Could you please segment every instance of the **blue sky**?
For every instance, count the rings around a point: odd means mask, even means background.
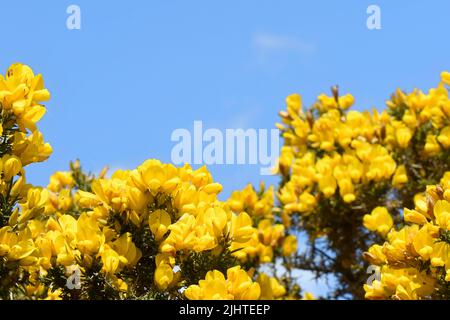
[[[172,130],[179,128],[192,129],[194,120],[202,120],[205,128],[273,128],[279,110],[285,108],[284,98],[294,92],[302,93],[304,104],[311,104],[320,92],[329,92],[330,85],[339,84],[341,92],[354,94],[358,110],[384,106],[384,102],[397,87],[409,90],[415,86],[426,89],[437,84],[441,70],[450,70],[450,47],[445,26],[450,8],[449,1],[300,1],[296,0],[270,1],[258,0],[192,1],[22,1],[2,1],[0,68],[4,72],[12,62],[28,63],[37,73],[42,73],[52,95],[47,114],[38,126],[55,151],[48,161],[31,167],[28,172],[28,180],[36,184],[46,184],[52,171],[66,169],[70,160],[80,158],[86,170],[99,171],[105,163],[114,168],[134,168],[147,158],[157,158],[168,163],[174,143],[170,141]],[[232,189],[243,188],[247,182],[258,183],[261,179],[277,184],[277,177],[260,177],[258,166],[216,165],[210,167],[215,179],[224,185],[224,198]],[[81,30],[67,30],[66,25],[66,7],[76,3],[81,9]],[[366,9],[371,4],[380,5],[382,30],[366,29]],[[320,291],[322,287],[307,283],[312,291]]]

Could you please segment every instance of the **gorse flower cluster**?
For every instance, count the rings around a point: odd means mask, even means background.
[[[70,164],[70,170],[55,172],[46,187],[33,186],[26,183],[25,170],[27,165],[46,160],[53,150],[35,126],[47,110],[41,103],[50,98],[40,74],[36,76],[28,66],[14,63],[0,80],[0,299],[312,299],[312,294],[302,292],[298,277],[299,270],[312,271],[316,278],[334,278],[337,284],[325,298],[416,299],[450,299],[450,101],[446,85],[450,85],[450,73],[442,73],[439,85],[425,93],[417,89],[407,93],[398,89],[387,103],[387,109],[360,112],[351,109],[356,100],[349,93],[340,97],[338,88],[333,86],[331,95],[320,94],[312,106],[304,108],[300,95],[294,94],[287,97],[287,110],[280,112],[281,123],[277,124],[284,142],[276,168],[281,182],[277,187],[261,185],[258,190],[249,184],[244,189],[235,191],[225,201],[218,199],[223,186],[214,180],[206,167],[192,168],[189,164],[179,167],[150,158],[133,170],[118,170],[109,175],[106,167],[97,175],[84,172],[78,160]],[[380,268],[369,282],[368,265]],[[298,235],[306,235],[305,246],[298,246]]]
[[[439,185],[427,187],[426,193],[417,194],[414,199],[415,209],[404,209],[404,219],[405,225],[398,230],[392,230],[388,233],[386,242],[382,245],[374,244],[365,254],[366,259],[374,265],[380,266],[379,272],[380,276],[371,283],[364,285],[366,298],[373,299],[421,299],[425,298],[446,299],[450,298],[450,172],[447,172],[441,180]],[[377,225],[385,225],[381,221]]]
[[[29,67],[19,64],[14,64],[7,71],[5,76],[0,75],[0,170],[1,174],[0,183],[0,293],[2,297],[9,294],[8,290],[22,280],[23,274],[17,270],[17,265],[27,266],[36,262],[31,255],[34,250],[34,246],[30,238],[30,231],[26,226],[26,221],[31,217],[41,213],[28,207],[41,201],[40,191],[27,184],[24,169],[29,164],[42,161],[48,158],[52,151],[50,145],[44,142],[42,134],[37,128],[36,124],[44,114],[46,109],[41,103],[49,99],[49,93],[44,87],[42,75],[35,76],[33,72]]]
[[[297,249],[297,241],[295,236],[291,235],[286,235],[285,228],[282,222],[274,222],[281,220],[273,214],[274,198],[274,191],[272,187],[265,191],[262,183],[259,196],[250,184],[241,191],[234,191],[227,203],[233,212],[241,213],[248,212],[252,218],[253,223],[258,227],[253,231],[252,235],[247,241],[240,243],[236,242],[232,243],[231,250],[236,252],[235,255],[240,261],[245,262],[249,260],[258,263],[272,262],[275,256],[291,256]]]
[[[450,102],[445,84],[450,84],[450,73],[443,72],[438,86],[425,93],[417,89],[408,94],[398,89],[387,103],[387,109],[360,112],[351,109],[355,99],[350,94],[339,96],[338,87],[333,87],[331,96],[321,94],[310,108],[303,110],[301,97],[295,93],[287,98],[287,110],[280,112],[282,122],[276,125],[282,132],[284,143],[279,161],[278,171],[282,179],[278,194],[284,220],[294,220],[291,229],[305,231],[309,237],[307,250],[296,257],[296,268],[314,271],[318,277],[336,276],[339,284],[330,297],[345,297],[364,298],[362,287],[367,278],[366,267],[362,254],[371,244],[381,242],[393,225],[401,223],[401,214],[403,207],[412,207],[414,195],[425,190],[426,186],[436,184],[449,167],[448,159],[450,148]]]
[[[30,163],[45,160],[51,152],[50,146],[43,143],[42,136],[37,130],[36,123],[46,110],[39,102],[49,99],[49,93],[43,86],[42,77],[34,75],[29,67],[17,63],[8,70],[6,78],[0,78],[0,93],[2,112],[1,170],[2,174],[0,228],[0,298],[59,299],[255,299],[301,298],[299,286],[294,291],[275,274],[269,275],[259,270],[259,266],[293,255],[297,249],[297,241],[294,235],[289,235],[274,212],[274,190],[262,187],[259,193],[250,185],[241,191],[237,191],[226,201],[219,201],[218,196],[222,189],[205,167],[194,170],[188,165],[178,167],[149,159],[133,170],[118,170],[108,177],[106,168],[97,176],[83,172],[78,161],[72,163],[69,171],[60,171],[51,176],[47,187],[34,187],[25,183],[24,166]]]
[[[375,117],[367,112],[352,111],[344,113],[353,103],[353,97],[349,95],[336,99],[322,95],[318,99],[317,104],[305,114],[301,109],[301,100],[299,95],[293,95],[287,98],[287,112],[280,113],[284,124],[279,125],[286,143],[281,151],[281,156],[279,162],[280,173],[290,178],[280,190],[279,198],[284,207],[286,213],[298,212],[304,215],[312,213],[316,207],[318,198],[323,197],[329,199],[338,193],[345,203],[353,203],[357,197],[356,193],[359,185],[380,182],[390,179],[395,172],[396,164],[386,148],[380,144],[382,131],[389,119],[387,112],[380,115],[375,111]],[[313,110],[320,115],[316,122],[313,118]]]
[[[239,266],[237,266],[227,270],[227,280],[222,273],[216,270],[208,272],[204,280],[200,280],[198,285],[192,285],[186,289],[185,295],[192,300],[255,300],[259,298],[261,293],[261,289],[258,283],[252,281],[251,277]]]
[[[362,217],[369,210],[372,203],[380,203],[387,194],[386,190],[392,185],[398,185],[406,179],[401,177],[403,169],[397,165],[388,147],[384,142],[387,138],[386,129],[390,121],[390,115],[385,111],[381,113],[375,110],[371,113],[349,110],[355,99],[350,95],[338,96],[337,88],[333,88],[333,96],[320,95],[312,107],[304,111],[300,96],[295,94],[287,97],[287,111],[280,112],[282,123],[278,124],[285,142],[279,160],[279,172],[283,180],[278,193],[284,219],[293,221],[291,228],[306,230],[311,243],[310,249],[296,259],[296,267],[315,272],[319,275],[336,273],[342,286],[335,292],[334,297],[338,297],[349,292],[357,296],[361,294],[361,285],[356,282],[356,277],[365,278],[365,271],[357,254],[359,248],[365,248],[369,242],[377,241],[372,235],[363,236]],[[337,257],[332,257],[326,252],[334,252]],[[323,238],[326,243],[319,243]]]
[[[23,289],[27,296],[38,298],[102,299],[135,298],[184,298],[181,289],[189,287],[185,292],[191,292],[197,283],[211,271],[216,275],[222,271],[231,274],[239,267],[239,261],[247,261],[248,265],[256,267],[263,256],[265,262],[272,262],[273,253],[266,257],[268,249],[259,240],[258,235],[268,233],[270,228],[278,229],[276,225],[260,229],[254,227],[252,218],[244,211],[236,213],[230,210],[228,204],[217,199],[222,186],[214,181],[205,167],[193,171],[189,165],[179,168],[153,160],[148,160],[136,169],[127,171],[117,170],[110,178],[100,177],[90,178],[80,172],[79,163],[72,164],[72,171],[54,173],[47,188],[36,191],[36,198],[30,199],[22,206],[23,210],[40,212],[24,221],[28,246],[28,258],[26,263],[19,263],[28,276],[27,284]],[[262,292],[256,282],[249,294],[233,295],[236,299],[259,298]],[[277,292],[276,297],[282,297],[287,291],[272,277],[270,288]],[[243,252],[242,246],[253,238],[257,251]],[[10,221],[10,226],[2,229],[6,238],[13,235],[14,224]],[[243,285],[248,280],[240,276],[233,282],[238,286]],[[206,294],[185,296],[189,298],[207,298],[212,296]],[[275,236],[279,242],[287,239],[281,231]],[[85,185],[85,191],[79,188]]]

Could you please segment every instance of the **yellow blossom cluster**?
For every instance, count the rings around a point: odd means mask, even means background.
[[[50,177],[47,187],[37,187],[26,184],[24,166],[31,163],[45,160],[51,152],[51,147],[43,142],[42,134],[37,130],[36,123],[45,113],[45,108],[39,103],[49,98],[49,92],[44,88],[41,75],[35,76],[28,66],[16,64],[9,68],[5,77],[0,77],[1,135],[0,152],[1,191],[0,238],[0,298],[57,299],[113,299],[128,298],[151,299],[155,298],[230,299],[274,299],[286,297],[287,289],[276,278],[256,271],[261,263],[275,263],[276,258],[292,256],[297,250],[296,236],[286,234],[284,225],[278,216],[274,214],[274,189],[261,187],[261,192],[256,192],[250,184],[241,191],[235,191],[227,201],[219,201],[218,196],[222,189],[221,184],[215,182],[205,166],[195,170],[188,164],[178,167],[152,159],[146,161],[133,170],[117,170],[107,178],[105,169],[97,176],[83,172],[78,161],[72,163],[69,171],[58,171]],[[246,264],[247,273],[240,264]]]
[[[418,194],[414,197],[415,209],[405,208],[403,213],[405,226],[397,230],[393,229],[387,234],[387,241],[382,245],[374,244],[365,254],[365,258],[374,265],[379,266],[380,276],[371,283],[364,285],[366,299],[411,299],[448,298],[448,291],[450,280],[450,172],[447,172],[438,185],[428,186],[426,192]],[[380,220],[379,227],[386,224]]]
[[[221,268],[229,259],[230,270],[239,270],[234,267],[239,261],[252,261],[254,266],[274,259],[273,249],[280,245],[279,252],[283,255],[292,255],[296,250],[297,242],[294,236],[285,237],[283,224],[272,224],[273,189],[269,189],[260,196],[250,187],[235,192],[227,202],[218,201],[217,195],[221,190],[221,185],[213,181],[205,166],[194,171],[188,164],[180,168],[154,160],[148,160],[134,170],[119,170],[106,179],[103,174],[91,181],[90,191],[80,190],[74,178],[76,171],[58,172],[51,176],[47,188],[31,188],[16,215],[0,232],[0,257],[4,256],[8,263],[14,262],[28,274],[28,283],[24,289],[27,296],[38,298],[73,298],[73,292],[66,287],[46,286],[42,279],[51,277],[57,269],[61,271],[60,277],[67,280],[75,272],[79,272],[80,290],[78,298],[86,298],[82,288],[90,286],[89,277],[97,271],[120,297],[129,297],[136,288],[138,275],[142,272],[147,272],[151,282],[143,285],[154,286],[158,294],[179,298],[183,287],[190,283],[191,272],[204,270],[191,270],[199,261],[191,261],[193,256],[203,253],[210,263],[203,267],[210,268],[214,260]],[[280,298],[287,290],[272,277],[268,279],[259,277],[266,282],[263,298]],[[241,195],[240,208],[230,209],[232,201],[236,205],[237,194]],[[253,218],[264,217],[255,228]],[[260,297],[259,290],[257,295],[252,293],[248,297],[252,299]],[[245,281],[239,275],[235,281]],[[79,170],[79,162],[72,166]],[[197,297],[213,297],[206,294]],[[237,299],[245,297],[234,294]]]
[[[43,79],[39,73],[36,77],[30,67],[20,64],[13,64],[8,69],[5,76],[0,75],[0,95],[1,117],[0,135],[2,140],[2,149],[8,147],[9,150],[1,150],[3,155],[2,160],[3,168],[10,167],[10,162],[16,162],[13,171],[6,174],[4,178],[11,178],[20,172],[21,167],[34,162],[38,162],[46,160],[53,150],[48,143],[44,143],[42,133],[37,129],[36,124],[46,112],[45,107],[40,103],[49,99],[50,95],[47,89],[45,89]],[[7,160],[9,165],[5,166]]]
[[[249,184],[242,190],[234,191],[227,202],[232,211],[237,213],[246,212],[251,216],[253,225],[256,227],[250,238],[245,242],[233,242],[230,249],[235,252],[235,256],[242,262],[249,260],[256,260],[261,263],[273,262],[275,256],[289,256],[293,254],[297,251],[297,238],[293,235],[287,235],[285,230],[284,221],[280,220],[274,213],[274,192],[273,187],[269,187],[266,191],[263,183],[261,186],[259,194],[254,190],[253,186]]]
[[[438,86],[429,90],[427,94],[417,89],[408,94],[398,89],[387,103],[388,109],[380,112],[376,110],[360,112],[348,109],[354,104],[354,98],[349,94],[339,97],[335,87],[332,96],[320,95],[314,105],[305,112],[302,107],[301,97],[297,94],[290,95],[286,100],[288,109],[279,113],[283,122],[276,125],[282,132],[284,141],[279,162],[279,173],[287,179],[279,192],[279,198],[288,214],[295,211],[306,215],[313,211],[321,197],[330,198],[338,193],[345,203],[351,203],[356,200],[359,186],[391,180],[393,187],[400,187],[406,183],[412,170],[406,167],[413,159],[402,157],[408,148],[413,147],[415,152],[422,157],[446,156],[450,146],[450,100],[445,85],[450,85],[450,73],[443,72]],[[418,175],[426,175],[418,170]]]
[[[53,151],[36,126],[46,110],[42,103],[50,98],[42,78],[25,65],[14,63],[0,79],[0,299],[252,299],[314,299],[310,293],[302,295],[296,274],[298,270],[312,271],[317,278],[334,275],[338,283],[330,298],[409,299],[449,298],[450,273],[450,101],[447,88],[450,84],[450,73],[443,72],[438,86],[425,93],[415,88],[410,94],[398,89],[387,102],[387,110],[353,111],[354,99],[350,94],[340,96],[337,87],[333,87],[331,96],[320,94],[312,107],[304,108],[299,94],[287,96],[287,110],[280,112],[281,123],[277,124],[283,139],[277,170],[281,180],[278,188],[261,184],[259,190],[250,185],[233,192],[226,201],[219,198],[223,186],[215,181],[206,167],[194,168],[187,164],[179,167],[151,158],[132,170],[117,170],[108,176],[106,168],[98,175],[83,172],[78,161],[71,163],[70,170],[55,172],[46,187],[33,186],[26,183],[25,168],[29,164],[46,160]],[[367,262],[378,267],[375,278],[367,283]],[[306,234],[306,246],[299,252],[297,235]]]
[[[398,89],[387,104],[393,116],[391,123],[386,128],[387,137],[386,142],[393,147],[404,149],[408,147],[413,140],[412,138],[417,131],[422,131],[425,136],[424,143],[421,147],[423,155],[429,157],[436,156],[442,151],[450,149],[450,127],[447,120],[450,116],[450,102],[447,90],[445,86],[450,84],[448,71],[441,74],[441,81],[437,87],[430,89],[427,94],[420,90],[416,89],[412,92],[408,94]]]
[[[386,207],[376,207],[371,213],[364,216],[363,219],[363,223],[366,228],[371,231],[376,231],[382,235],[386,235],[391,229],[393,225],[393,220]]]
[[[93,181],[90,192],[82,190],[71,190],[74,182],[69,172],[58,172],[51,177],[48,188],[33,188],[29,190],[26,202],[21,204],[17,219],[10,219],[9,225],[2,229],[2,255],[7,254],[8,261],[15,260],[32,275],[36,273],[36,277],[45,276],[50,269],[59,266],[79,268],[84,275],[97,264],[101,264],[101,271],[117,290],[127,291],[127,282],[118,276],[122,271],[134,268],[142,256],[142,252],[133,241],[142,241],[137,234],[148,232],[146,236],[154,247],[154,282],[158,289],[165,290],[178,284],[179,277],[174,270],[175,263],[191,252],[219,250],[229,242],[246,242],[254,231],[247,213],[234,214],[216,197],[222,186],[212,181],[212,177],[204,167],[194,171],[188,166],[180,168],[164,164],[156,160],[148,160],[135,170],[117,171],[109,179],[101,178]]]
[[[283,123],[279,124],[285,143],[281,151],[279,162],[279,172],[288,179],[279,192],[279,198],[287,214],[297,212],[306,215],[314,211],[321,197],[330,198],[338,193],[345,203],[350,203],[356,200],[358,185],[389,180],[396,171],[396,164],[386,147],[382,145],[382,135],[383,129],[389,121],[389,116],[386,111],[380,114],[374,109],[374,113],[353,111],[345,112],[353,103],[354,99],[350,94],[336,99],[321,94],[312,109],[305,113],[302,109],[301,97],[296,94],[287,97],[287,111],[280,113]],[[313,112],[318,113],[319,117],[314,120]]]
[[[47,89],[45,89],[42,77],[39,73],[36,77],[33,72],[28,66],[20,64],[12,64],[4,76],[0,74],[0,153],[1,157],[0,162],[0,170],[2,174],[0,190],[3,196],[13,189],[12,196],[20,198],[26,191],[25,184],[25,178],[23,167],[31,163],[43,161],[48,158],[52,151],[51,147],[48,143],[44,143],[42,133],[38,131],[36,124],[44,114],[46,110],[40,103],[49,99],[50,95]]]
[[[12,288],[21,274],[17,270],[17,264],[26,266],[34,264],[36,260],[31,256],[35,248],[31,236],[31,230],[25,227],[26,221],[31,217],[41,214],[44,209],[32,209],[27,206],[39,207],[46,195],[41,195],[39,190],[26,183],[25,168],[29,164],[42,161],[48,158],[52,151],[51,145],[44,142],[42,134],[37,128],[37,123],[45,113],[46,109],[41,103],[49,99],[50,95],[43,82],[42,76],[34,74],[30,67],[20,64],[13,64],[8,69],[5,76],[0,75],[0,196],[1,203],[0,222],[0,271],[2,275],[0,279],[0,298],[6,294],[2,288]],[[10,225],[16,226],[16,231]]]
[[[227,270],[227,278],[219,271],[216,270],[208,272],[204,280],[200,280],[198,285],[192,285],[186,289],[185,294],[188,299],[195,300],[255,300],[259,298],[261,294],[261,289],[259,284],[252,281],[251,277],[239,266],[237,266]]]
[[[340,96],[338,88],[333,86],[331,97],[321,93],[310,108],[303,108],[301,95],[295,94],[286,97],[287,110],[280,112],[281,122],[276,125],[281,131],[284,144],[280,152],[278,172],[282,179],[277,195],[281,209],[280,215],[284,221],[294,220],[289,230],[304,230],[310,236],[307,251],[300,261],[295,262],[297,267],[324,275],[334,273],[340,284],[333,297],[341,297],[347,294],[357,298],[364,298],[364,292],[361,288],[367,277],[362,254],[374,243],[381,241],[393,226],[401,224],[402,209],[413,205],[414,195],[425,190],[426,186],[436,184],[446,171],[450,171],[450,101],[447,88],[450,84],[450,73],[444,71],[437,86],[425,92],[415,89],[409,93],[398,89],[386,103],[388,107],[383,110],[361,111],[351,110],[355,98],[349,94]],[[318,242],[322,247],[317,250]]]
[[[66,287],[60,288],[46,287],[40,279],[50,276],[56,268],[63,268],[61,277],[65,279],[78,270],[80,276],[80,287],[89,286],[88,276],[97,271],[107,280],[112,289],[118,292],[120,297],[125,297],[136,289],[135,276],[141,269],[153,274],[150,285],[154,286],[159,294],[167,294],[176,297],[181,294],[180,290],[190,281],[189,274],[183,268],[191,268],[189,261],[193,255],[205,253],[209,259],[216,260],[219,265],[226,262],[220,259],[229,259],[232,265],[251,259],[255,266],[274,259],[273,249],[280,245],[279,252],[285,256],[293,254],[298,246],[295,236],[285,236],[283,224],[273,224],[273,188],[263,192],[261,197],[250,187],[235,192],[227,202],[218,201],[217,195],[222,189],[221,185],[213,181],[205,166],[194,171],[188,164],[180,168],[154,160],[148,160],[134,170],[119,170],[106,179],[103,174],[91,181],[90,192],[76,188],[75,172],[56,172],[51,178],[47,188],[31,188],[15,219],[10,219],[9,224],[1,229],[0,238],[1,247],[0,256],[6,256],[8,263],[14,261],[30,275],[25,290],[30,297],[56,297],[57,292],[62,299],[70,294]],[[265,286],[264,297],[280,298],[286,291],[273,276]],[[255,229],[253,218],[264,217]],[[259,292],[248,295],[251,299],[259,297]],[[245,281],[240,275],[235,281]],[[206,294],[197,297],[213,297]],[[240,299],[246,296],[232,295]],[[235,266],[228,270],[238,270]],[[240,202],[236,200],[240,194]],[[246,213],[244,207],[252,216]]]
[[[195,300],[254,300],[258,299],[263,300],[271,300],[283,297],[286,293],[285,287],[280,284],[276,278],[271,277],[264,273],[260,273],[255,281],[251,280],[254,272],[246,272],[238,266],[227,269],[227,279],[221,272],[216,270],[208,272],[205,279],[200,280],[198,285],[191,285],[186,289],[185,294],[188,299]],[[312,294],[307,294],[307,298],[313,298]]]

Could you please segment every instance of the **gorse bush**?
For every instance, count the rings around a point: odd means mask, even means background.
[[[405,225],[396,230],[392,230],[387,237],[387,241],[382,245],[374,244],[366,253],[366,259],[375,265],[380,266],[381,277],[364,286],[367,298],[374,299],[416,299],[423,298],[450,299],[450,213],[450,171],[441,180],[439,185],[427,187],[426,192],[415,197],[415,206],[413,210],[404,208],[404,219]]]
[[[83,172],[78,161],[71,164],[69,171],[57,172],[51,177],[47,187],[36,187],[26,184],[24,166],[47,159],[51,152],[51,147],[43,142],[42,134],[37,130],[36,123],[45,113],[45,108],[39,103],[49,99],[49,92],[44,88],[41,75],[35,76],[29,67],[19,64],[9,67],[5,78],[0,77],[0,92],[2,136],[1,146],[0,283],[0,297],[4,299],[151,299],[259,299],[301,297],[299,288],[289,292],[279,279],[261,272],[258,267],[295,252],[297,243],[295,237],[288,235],[283,225],[277,222],[273,214],[274,190],[270,189],[257,192],[250,186],[234,194],[229,201],[219,201],[217,195],[223,187],[214,181],[205,167],[195,170],[188,165],[180,168],[154,160],[147,160],[134,170],[118,170],[106,179],[106,169],[97,176]]]
[[[363,290],[363,285],[368,279],[366,257],[371,257],[370,253],[365,253],[373,243],[381,243],[387,235],[389,241],[394,238],[395,231],[389,232],[393,226],[403,227],[403,215],[407,213],[403,208],[413,206],[418,193],[424,191],[427,185],[435,185],[449,168],[450,136],[450,102],[445,84],[450,84],[450,73],[443,72],[438,87],[432,89],[426,94],[417,89],[408,94],[398,89],[387,103],[387,109],[380,112],[376,110],[362,112],[350,110],[355,100],[351,95],[340,96],[337,87],[332,88],[332,96],[321,94],[310,108],[303,110],[300,95],[292,95],[287,98],[287,110],[279,113],[283,122],[278,124],[284,139],[278,170],[282,179],[278,194],[282,211],[281,216],[292,232],[299,231],[306,233],[308,240],[306,250],[293,258],[295,268],[313,271],[317,277],[333,276],[338,281],[335,290],[330,294],[331,298],[358,298],[379,296]],[[413,292],[416,288],[412,288],[407,297],[414,298],[422,296]],[[386,244],[382,250],[377,246],[379,254],[388,250]],[[396,269],[396,264],[390,264],[388,259],[387,268]],[[442,261],[449,260],[446,250]],[[423,257],[416,257],[423,263],[428,263]],[[433,286],[438,291],[442,293],[441,287]],[[445,286],[445,280],[439,283]],[[442,296],[448,297],[448,292]]]
[[[71,163],[69,169],[52,174],[46,187],[33,186],[26,183],[25,168],[29,164],[46,160],[53,151],[35,125],[47,110],[41,103],[51,98],[41,78],[27,66],[14,63],[0,79],[1,134],[0,149],[0,299],[313,299],[312,294],[302,291],[299,270],[312,271],[317,278],[334,278],[337,284],[326,298],[394,298],[398,299],[449,298],[450,266],[450,183],[448,155],[450,151],[450,102],[445,84],[450,84],[450,74],[443,73],[441,83],[426,94],[418,90],[408,94],[398,90],[387,103],[387,111],[353,111],[354,98],[350,95],[339,96],[338,87],[333,87],[331,96],[321,94],[311,107],[303,108],[300,96],[295,94],[287,97],[287,110],[280,112],[282,122],[278,125],[284,141],[276,171],[280,178],[280,185],[266,187],[262,182],[258,189],[250,185],[236,191],[224,202],[217,198],[223,187],[214,180],[205,166],[194,170],[189,164],[179,167],[150,158],[133,170],[118,170],[108,175],[106,167],[99,174],[85,173],[78,160]],[[369,283],[368,265],[379,267],[379,277]],[[304,245],[298,245],[298,236],[307,238]]]

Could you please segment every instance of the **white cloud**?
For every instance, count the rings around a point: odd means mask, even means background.
[[[276,53],[295,53],[303,55],[310,55],[314,53],[316,49],[315,45],[301,40],[295,37],[283,35],[279,35],[263,33],[259,33],[254,35],[252,41],[254,46],[260,55],[266,55]]]
[[[254,127],[257,122],[257,118],[258,112],[261,109],[257,107],[247,107],[246,109],[244,108],[239,112],[234,114],[234,117],[230,119],[227,123],[227,128],[233,128],[238,129],[240,128],[245,129]]]

